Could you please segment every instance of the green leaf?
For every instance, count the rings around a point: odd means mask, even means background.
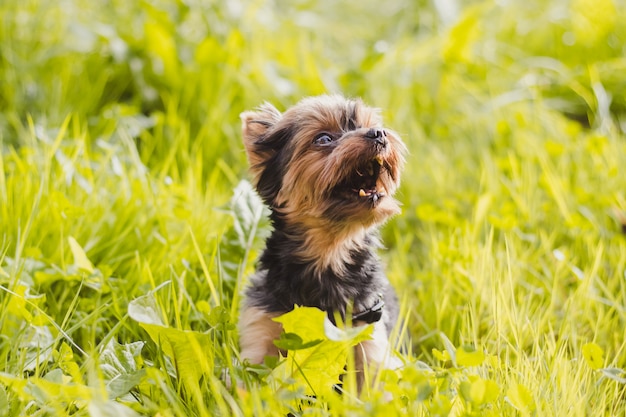
[[[110,399],[115,399],[127,394],[134,388],[141,384],[144,380],[147,374],[145,369],[142,369],[135,372],[125,374],[121,374],[109,381],[106,385],[107,392]]]
[[[187,384],[194,385],[204,375],[213,374],[213,350],[210,348],[212,344],[209,335],[189,330],[181,330],[169,327],[165,325],[159,313],[160,309],[153,292],[129,302],[128,313],[131,318],[139,323],[142,328],[148,333],[150,337],[174,363],[180,379]]]
[[[477,405],[491,403],[497,400],[500,392],[500,388],[495,381],[488,379],[484,379],[474,375],[469,377],[467,381],[463,381],[460,385],[460,392],[465,400]]]
[[[535,410],[536,406],[532,395],[530,391],[524,385],[520,384],[515,384],[508,389],[506,395],[507,395],[507,399],[510,404],[524,415],[529,415]]]
[[[290,333],[295,334],[301,337],[304,344],[314,340],[327,340],[324,328],[324,322],[327,318],[326,313],[319,309],[312,307],[302,307],[296,306],[293,310],[274,319],[275,322],[281,323],[285,333]]]
[[[258,235],[259,230],[264,231],[268,228],[259,226],[268,225],[266,218],[267,209],[261,199],[255,191],[253,187],[248,181],[243,180],[236,186],[229,204],[229,211],[234,220],[233,227],[240,248],[249,249],[253,242],[263,237]]]
[[[485,356],[484,352],[476,350],[473,346],[462,346],[456,350],[456,355],[457,365],[466,367],[477,366],[481,365],[485,361]]]
[[[208,313],[207,320],[212,327],[227,330],[234,329],[235,327],[231,322],[230,314],[229,310],[221,306],[216,306],[209,309]]]
[[[305,344],[300,336],[294,333],[285,333],[283,332],[278,340],[273,343],[279,348],[285,350],[297,350],[306,349],[314,346],[322,342],[322,339],[317,339],[306,343]]]
[[[477,388],[482,395],[481,403],[492,403],[496,401],[500,393],[500,388],[498,384],[494,381],[490,379],[480,379],[477,386],[473,386],[472,393],[473,398],[475,394],[474,389]]]
[[[8,303],[4,309],[3,314],[15,316],[15,318],[22,319],[31,324],[33,317],[27,306],[27,298],[29,298],[29,294],[30,288],[24,285],[16,285],[12,292]],[[17,323],[21,326],[22,323]]]
[[[0,382],[8,387],[23,401],[34,401],[42,405],[51,401],[55,403],[75,403],[81,400],[88,401],[95,397],[95,389],[84,385],[69,382],[69,377],[65,377],[59,369],[50,373],[44,378],[31,377],[27,379],[5,373],[0,371]]]
[[[87,256],[83,249],[73,236],[69,236],[68,240],[71,252],[72,252],[74,260],[74,264],[79,270],[83,270],[92,274],[94,273],[95,269],[93,265]]]
[[[229,202],[226,210],[233,220],[233,225],[222,238],[220,244],[220,255],[222,274],[226,284],[235,283],[239,277],[246,273],[249,262],[254,256],[253,249],[262,247],[264,239],[268,236],[271,226],[267,216],[268,210],[252,186],[248,181],[242,180],[237,185]]]
[[[22,348],[25,359],[23,367],[24,371],[33,371],[38,367],[52,359],[53,353],[52,347],[55,342],[55,338],[49,326],[42,326],[26,325],[23,330],[23,336],[20,343],[20,348]]]
[[[604,365],[604,353],[602,348],[598,345],[592,342],[583,345],[582,349],[582,353],[586,363],[593,369],[596,370],[602,368]]]
[[[75,361],[73,352],[71,348],[67,343],[63,342],[60,347],[58,353],[58,357],[57,361],[59,366],[63,371],[65,373],[71,376],[74,381],[79,383],[83,383],[83,380],[79,365]]]
[[[429,415],[438,416],[447,416],[451,415],[452,403],[451,398],[443,394],[433,396],[428,407]]]
[[[108,369],[112,369],[116,371],[116,373],[127,373],[137,371],[141,366],[143,362],[141,356],[141,352],[145,343],[143,342],[137,342],[126,344],[119,344],[114,340],[110,340],[103,351],[100,355],[100,363],[107,365]]]
[[[451,359],[450,355],[447,350],[441,351],[433,347],[432,352],[433,356],[440,361],[445,362],[450,361]]]
[[[348,330],[336,329],[327,318],[326,313],[316,308],[308,307],[297,307],[293,310],[279,317],[274,320],[283,325],[284,332],[291,335],[280,340],[295,345],[297,350],[288,350],[287,359],[277,366],[272,372],[269,379],[282,385],[294,383],[304,387],[309,395],[325,396],[330,395],[333,389],[333,385],[339,382],[339,378],[344,372],[349,349],[359,343],[370,338],[373,327],[370,325]],[[331,334],[332,339],[328,337],[327,331]]]
[[[128,393],[131,389],[140,384],[146,373],[144,369],[140,369],[143,363],[141,356],[141,351],[145,342],[136,342],[128,344],[119,344],[115,340],[111,340],[100,355],[100,367],[105,378],[106,382],[106,388],[110,398],[117,398]]]
[[[443,333],[439,333],[445,348],[446,352],[447,352],[450,359],[455,366],[457,366],[456,354],[456,350],[454,346],[447,336]]]
[[[91,401],[88,407],[89,415],[92,417],[139,417],[139,414],[130,408],[120,403],[113,401]]]
[[[615,368],[611,367],[613,368],[606,368],[600,369],[600,370],[605,377],[606,377],[622,384],[626,384],[626,371],[623,369],[619,368]]]

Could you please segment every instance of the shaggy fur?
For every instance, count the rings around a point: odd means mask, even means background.
[[[375,251],[380,245],[376,227],[400,210],[393,196],[399,185],[405,147],[398,135],[383,127],[379,112],[365,105],[359,100],[349,100],[337,95],[307,98],[282,114],[270,104],[264,104],[256,110],[242,113],[243,136],[253,182],[259,194],[271,210],[271,220],[274,228],[247,290],[240,321],[241,357],[253,363],[261,363],[265,356],[279,354],[273,342],[280,335],[280,325],[271,319],[293,309],[295,305],[317,307],[327,312],[331,319],[336,313],[343,317],[350,308],[356,313],[370,309],[383,296],[385,303],[381,321],[375,324],[374,339],[364,343],[356,350],[362,362],[378,364],[385,361],[388,334],[397,319],[397,298],[384,273]]]

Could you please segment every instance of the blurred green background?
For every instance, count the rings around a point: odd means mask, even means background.
[[[238,114],[267,100],[284,109],[307,95],[335,92],[362,97],[367,103],[382,108],[388,125],[402,134],[412,150],[406,177],[408,182],[433,181],[422,170],[424,147],[437,142],[459,171],[468,191],[477,185],[470,177],[477,171],[483,146],[505,151],[524,143],[511,136],[530,122],[534,129],[551,131],[567,121],[575,121],[568,129],[593,127],[603,133],[624,130],[626,105],[624,80],[626,27],[623,23],[626,13],[622,0],[389,1],[383,5],[374,1],[346,2],[324,1],[97,1],[64,0],[56,2],[4,0],[0,9],[0,137],[3,149],[28,145],[34,134],[52,136],[69,114],[86,132],[90,143],[119,140],[121,128],[136,145],[140,161],[161,178],[182,179],[192,168],[199,172],[198,182],[218,187],[214,192],[224,200],[247,168],[241,145]],[[402,198],[410,209],[423,201],[415,192],[405,192]]]
[[[373,105],[383,107],[394,126],[411,136],[426,135],[449,140],[455,138],[455,124],[464,128],[481,114],[491,113],[513,102],[542,99],[547,106],[587,125],[599,126],[613,118],[619,129],[624,108],[624,17],[623,3],[609,0],[507,1],[391,1],[382,5],[378,2],[288,1],[69,1],[50,2],[5,0],[1,10],[1,126],[4,144],[17,144],[28,114],[41,124],[58,125],[69,113],[83,117],[101,130],[116,115],[149,117],[154,128],[172,129],[160,144],[146,144],[153,153],[143,155],[149,163],[169,152],[177,128],[189,129],[192,148],[210,135],[213,146],[201,148],[208,160],[239,155],[237,120],[229,117],[266,99],[286,107],[303,96],[332,91],[362,97]]]

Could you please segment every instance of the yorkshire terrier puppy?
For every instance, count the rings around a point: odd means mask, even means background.
[[[252,181],[261,197],[271,210],[270,218],[274,228],[246,292],[239,325],[240,331],[241,357],[252,363],[262,363],[265,356],[280,354],[273,341],[281,335],[281,325],[272,319],[293,309],[294,305],[316,307],[326,312],[332,322],[338,316],[345,318],[350,311],[352,325],[374,323],[373,339],[359,344],[355,354],[357,370],[367,364],[389,366],[389,334],[397,319],[398,307],[397,297],[385,274],[375,251],[381,246],[376,227],[401,210],[393,196],[399,185],[406,148],[397,134],[383,127],[379,112],[360,101],[333,95],[306,98],[282,114],[267,102],[256,110],[242,113],[243,138],[252,176]]]

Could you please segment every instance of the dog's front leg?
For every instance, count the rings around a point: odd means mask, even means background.
[[[241,354],[241,360],[247,360],[253,364],[261,364],[266,356],[278,356],[279,352],[278,348],[274,344],[274,340],[278,339],[282,331],[282,325],[272,320],[280,314],[274,313],[269,313],[257,307],[246,307],[241,313],[239,325]]]
[[[372,334],[372,339],[363,341],[355,347],[355,367],[357,378],[357,386],[359,391],[361,390],[365,381],[365,372],[374,374],[382,369],[396,369],[401,366],[401,362],[394,356],[390,345],[386,327],[383,321],[379,321],[374,324],[374,330]]]

